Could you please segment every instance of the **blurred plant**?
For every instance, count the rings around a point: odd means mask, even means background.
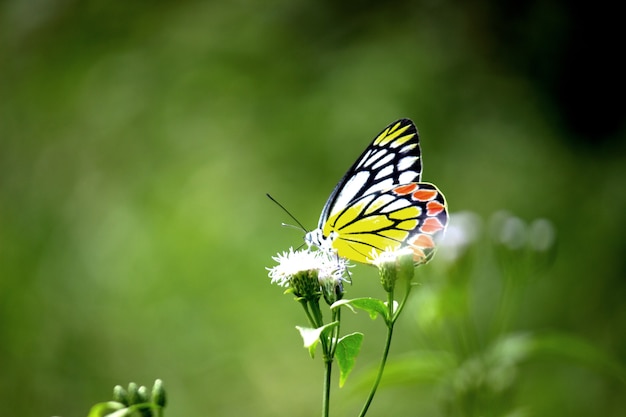
[[[554,357],[584,365],[624,381],[624,371],[619,362],[583,338],[555,331],[533,332],[514,328],[511,319],[524,300],[524,289],[549,270],[556,253],[556,233],[551,222],[545,219],[536,219],[528,224],[507,212],[496,212],[488,222],[487,241],[481,240],[482,221],[476,214],[468,212],[452,213],[445,239],[441,243],[437,262],[432,265],[433,279],[425,283],[411,300],[413,312],[425,344],[387,365],[385,377],[386,386],[419,384],[432,386],[443,415],[457,416],[501,415],[524,416],[531,412],[526,407],[515,402],[519,379],[520,366],[530,360],[544,355]],[[372,370],[355,385],[363,389],[376,375],[376,370]]]
[[[127,390],[119,385],[115,386],[113,390],[113,397],[112,401],[102,402],[94,405],[89,412],[88,417],[128,417],[132,416],[151,417],[163,417],[163,410],[166,405],[166,396],[162,381],[159,379],[156,379],[150,394],[146,386],[139,386],[133,382],[129,383]]]

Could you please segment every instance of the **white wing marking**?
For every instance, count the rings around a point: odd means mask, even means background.
[[[364,158],[363,162],[365,167],[366,166],[370,166],[371,165],[378,160],[388,153],[385,149],[380,149],[372,153],[368,158]]]
[[[416,143],[414,143],[405,146],[397,152],[402,153],[406,153],[418,146]]]
[[[398,184],[406,184],[410,183],[414,181],[419,181],[419,173],[415,171],[406,171],[402,173],[401,173],[399,177],[399,181]]]
[[[369,171],[359,171],[346,182],[340,192],[334,204],[332,212],[328,214],[330,218],[338,211],[342,210],[350,203],[361,190],[370,177]]]
[[[411,202],[407,199],[397,199],[387,206],[382,210],[381,209],[381,213],[388,213],[396,211],[407,207],[411,205]]]
[[[394,167],[391,165],[389,165],[385,167],[378,172],[375,177],[375,180],[388,176],[392,175],[394,171]]]
[[[393,160],[395,155],[393,154],[388,153],[385,157],[381,159],[375,164],[372,167],[373,170],[376,170],[392,161]]]
[[[398,162],[397,167],[399,171],[404,171],[410,169],[418,158],[414,156],[407,156],[403,158]]]
[[[374,184],[366,190],[363,194],[363,195],[367,195],[371,193],[378,192],[382,192],[386,191],[390,189],[394,186],[394,182],[392,178],[387,179]]]

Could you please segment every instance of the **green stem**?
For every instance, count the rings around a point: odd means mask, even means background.
[[[319,307],[319,303],[316,301],[308,303],[311,307],[314,320],[314,326],[317,328],[321,327],[324,325],[323,316],[321,311]]]
[[[332,358],[327,358],[325,354],[325,364],[323,394],[322,413],[322,417],[329,417],[330,401],[330,390],[331,380],[332,362]]]
[[[329,417],[330,403],[330,396],[331,376],[332,366],[337,336],[336,329],[333,329],[330,336],[321,335],[320,340],[323,352],[324,363],[325,363],[323,390],[322,405],[322,417]],[[310,314],[307,308],[307,314],[314,327],[318,328],[324,325],[323,317],[318,302],[308,303],[311,309]],[[333,321],[337,315],[333,313]]]
[[[407,286],[405,290],[404,295],[396,311],[391,314],[390,315],[391,319],[390,319],[392,323],[396,323],[395,322],[403,309],[405,305],[411,291],[412,287],[411,282],[407,280]],[[393,301],[394,300],[389,301],[392,303]],[[390,309],[390,314],[391,312],[391,307]]]
[[[388,298],[387,303],[389,310],[389,315],[386,323],[388,328],[386,340],[384,349],[375,382],[374,383],[371,389],[368,397],[358,417],[363,417],[365,416],[374,397],[382,377],[390,349],[394,326],[397,319],[405,305],[412,288],[411,283],[407,281],[407,287],[404,293],[404,295],[396,311],[394,311],[394,294],[393,289],[388,292]]]
[[[311,314],[310,310],[308,306],[308,302],[304,298],[300,300],[300,302],[303,308],[311,326],[316,328],[316,324],[315,320]]]
[[[337,343],[339,338],[341,323],[341,308],[337,308],[336,310],[333,310],[332,317],[332,321],[337,321],[338,323],[333,330],[331,342],[331,346],[329,354],[331,361],[333,360],[336,351]]]
[[[332,332],[327,341],[328,345],[322,343],[324,350],[325,371],[324,386],[323,409],[323,417],[328,417],[330,401],[330,395],[331,377],[332,367],[339,337],[340,330],[341,310],[340,308],[332,311],[332,322],[336,321],[339,323],[333,328]],[[326,341],[322,338],[322,342]]]
[[[393,331],[393,323],[389,323],[388,328],[387,336],[385,346],[374,385],[373,385],[368,397],[358,417],[363,417],[365,416],[377,390],[379,384],[381,380],[390,348]]]

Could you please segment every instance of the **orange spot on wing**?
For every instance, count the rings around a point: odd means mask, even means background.
[[[426,260],[426,256],[423,250],[419,249],[414,247],[413,249],[412,247],[413,253],[413,259],[414,263],[421,263],[425,261]]]
[[[437,201],[431,201],[426,204],[427,211],[427,215],[430,216],[434,216],[438,214],[444,210],[445,206],[439,202]]]
[[[404,195],[412,193],[418,186],[417,184],[413,183],[405,185],[399,186],[393,189],[394,192],[399,195]]]
[[[420,248],[434,248],[435,244],[433,240],[429,235],[423,234],[419,234],[413,241],[411,244]]]
[[[433,190],[419,190],[413,193],[413,197],[415,200],[422,201],[427,201],[431,200],[437,196],[437,191]]]
[[[440,230],[442,230],[444,227],[438,219],[434,218],[427,218],[424,222],[422,226],[420,227],[420,231],[424,233],[433,234]]]

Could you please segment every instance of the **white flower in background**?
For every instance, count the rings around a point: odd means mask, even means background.
[[[439,245],[438,256],[445,260],[450,262],[455,260],[465,253],[466,249],[479,237],[482,224],[480,217],[475,213],[468,211],[450,213],[450,220],[444,237]]]

